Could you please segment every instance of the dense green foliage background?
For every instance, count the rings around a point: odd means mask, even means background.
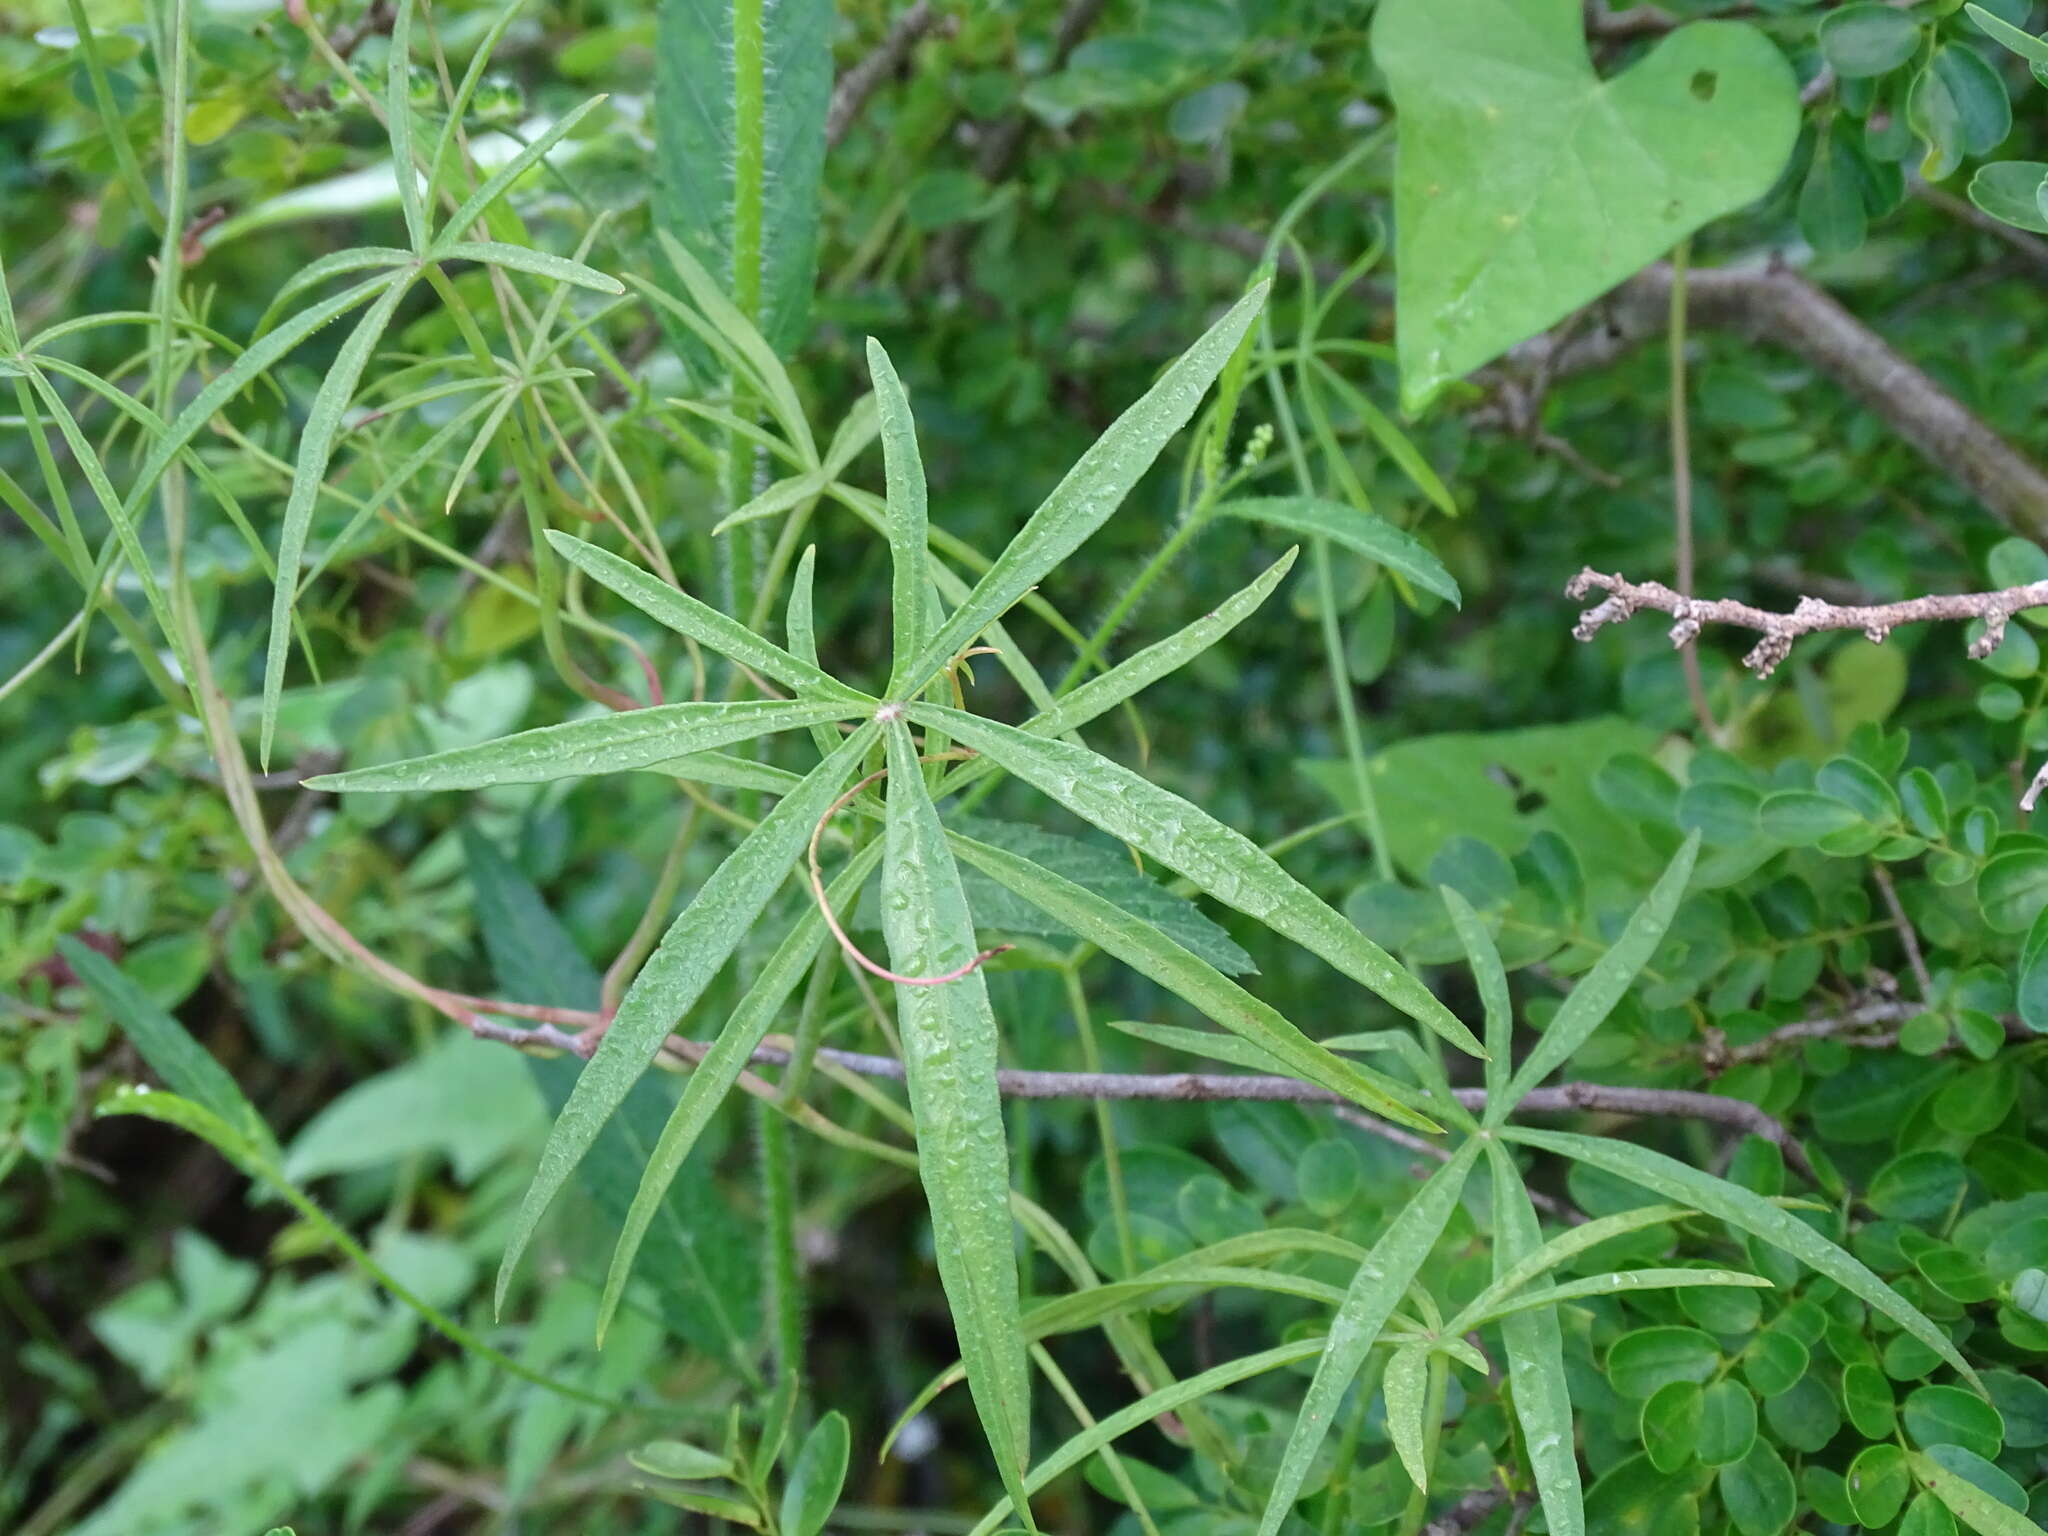
[[[1982,1393],[1893,1315],[1733,1224],[1696,1216],[1619,1231],[1549,1278],[1708,1267],[1774,1282],[1575,1296],[1556,1308],[1589,1532],[2016,1531],[2048,1524],[2048,840],[2016,803],[2048,748],[2037,608],[1980,661],[1952,625],[1806,637],[1768,680],[1742,670],[1750,638],[1709,628],[1698,649],[1709,730],[1656,615],[1575,642],[1564,582],[1582,568],[1675,579],[1671,335],[1554,376],[1506,348],[1554,325],[1651,262],[1797,271],[2019,453],[2048,454],[2042,99],[2028,5],[1675,4],[1615,13],[1533,1],[1403,3],[1408,41],[1392,55],[1373,4],[1243,0],[977,7],[560,3],[422,5],[394,71],[391,5],[31,3],[0,16],[0,252],[13,309],[0,380],[0,1330],[7,1349],[0,1525],[24,1532],[973,1530],[1007,1490],[966,1389],[917,1398],[959,1355],[900,1081],[757,1065],[767,1101],[725,1105],[673,1184],[601,1350],[592,1341],[612,1246],[683,1072],[643,1077],[494,1307],[491,1285],[577,1058],[475,1039],[334,936],[443,991],[585,1013],[614,1006],[650,945],[774,801],[762,785],[649,771],[451,792],[321,794],[298,784],[661,698],[751,696],[733,671],[550,556],[549,528],[649,563],[782,645],[797,553],[813,544],[819,663],[881,697],[894,631],[866,337],[884,344],[913,401],[937,551],[971,582],[1081,455],[1263,272],[1275,283],[1239,371],[1088,543],[1005,622],[1016,651],[1055,685],[1106,617],[1116,661],[1214,611],[1299,541],[1304,552],[1263,607],[1087,734],[1088,744],[1259,842],[1479,1030],[1484,1001],[1441,887],[1476,909],[1509,970],[1523,1055],[1695,832],[1700,858],[1649,960],[1562,1078],[1747,1102],[1792,1145],[1683,1110],[1542,1112],[1537,1121],[1657,1149],[1796,1210],[1932,1321],[1981,1377]],[[1047,1342],[1028,1406],[1035,1460],[1166,1380],[1321,1334],[1326,1314],[1435,1161],[1317,1104],[1010,1098],[1009,1179],[1065,1240],[1018,1240],[1025,1307],[1261,1231],[1308,1235],[1241,1262],[1288,1281],[1183,1280]],[[2048,578],[2048,504],[1990,506],[1816,359],[1679,307],[1696,590],[1777,608],[2001,588]],[[1554,1531],[1491,1325],[1429,1368],[1425,1495],[1388,1420],[1426,1407],[1378,1349],[1309,1467],[1285,1531]],[[1312,1354],[1150,1421],[1033,1499],[1044,1531],[1256,1532],[1315,1364]],[[1368,990],[1010,778],[946,826],[1044,862],[1198,953],[1320,1042],[1408,1022]],[[607,92],[486,214],[488,237],[558,264],[455,254],[400,296],[366,356],[347,356],[354,316],[316,330],[211,409],[159,490],[142,476],[172,417],[262,336],[362,277],[312,267],[347,247],[412,248],[386,121],[401,98],[430,146],[465,67],[489,55],[443,170],[456,192]],[[1213,1067],[1179,1048],[1196,1011],[971,870],[1003,1066],[1151,1074]],[[782,360],[817,441],[858,451],[733,534],[718,521],[793,472],[728,429],[770,420],[660,234],[721,276],[753,249],[755,282],[726,287]],[[340,925],[319,935],[275,898],[139,568],[205,641],[282,871]],[[894,1000],[830,948],[771,1031],[893,1056]],[[1432,1328],[1486,1289],[1505,1222],[1483,1177],[1445,1219],[1407,1304]],[[678,1033],[708,1041],[812,904],[801,878],[785,883]],[[1652,1198],[1597,1166],[1528,1154],[1547,1236]],[[1659,47],[1699,52],[1553,165],[1533,147]],[[956,679],[976,714],[1016,724],[1034,705],[996,657]],[[113,509],[140,484],[138,544],[82,619]],[[765,102],[719,84],[750,15],[767,47]],[[200,1140],[125,1090],[212,1087]],[[1360,1056],[1408,1085],[1480,1071],[1422,1031],[1423,1067]],[[747,179],[748,110],[764,116],[761,227],[724,203]],[[271,621],[281,535],[296,525],[306,552],[286,627]],[[1692,133],[1731,158],[1646,201]],[[869,954],[893,948],[878,884],[848,916]],[[165,59],[189,39],[180,143],[165,128]],[[1448,187],[1467,200],[1436,225],[1394,216]],[[816,761],[796,730],[760,749],[770,769]],[[1739,17],[1737,32],[1664,34],[1691,17]]]

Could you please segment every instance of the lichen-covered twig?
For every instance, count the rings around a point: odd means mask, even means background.
[[[1875,643],[1882,643],[1893,629],[1909,623],[1979,620],[1985,628],[1968,646],[1969,657],[1980,661],[1998,649],[2011,616],[2024,610],[2048,606],[2048,581],[1970,594],[1935,594],[1888,604],[1843,605],[1804,595],[1790,612],[1766,610],[1736,600],[1690,598],[1657,581],[1634,582],[1619,573],[1608,575],[1587,567],[1566,583],[1566,596],[1581,602],[1597,591],[1607,595],[1582,613],[1572,632],[1576,640],[1588,641],[1607,624],[1622,622],[1647,608],[1674,617],[1670,638],[1675,649],[1692,643],[1707,624],[1725,624],[1756,631],[1761,637],[1742,660],[1757,678],[1769,678],[1799,637],[1816,632],[1858,630]],[[2019,801],[2021,811],[2029,813],[2048,786],[2048,763],[2043,763]]]
[[[1585,568],[1567,583],[1566,595],[1580,602],[1597,590],[1607,595],[1581,616],[1572,633],[1585,642],[1607,624],[1621,622],[1646,609],[1666,613],[1676,620],[1670,633],[1674,648],[1690,644],[1707,624],[1725,624],[1758,632],[1762,637],[1744,658],[1744,665],[1759,678],[1768,677],[1788,654],[1794,639],[1822,631],[1856,630],[1880,644],[1894,628],[1910,623],[1982,620],[1985,632],[1968,646],[1970,657],[1980,660],[1999,648],[2009,617],[2025,609],[2048,606],[2048,581],[1979,593],[1930,595],[1887,604],[1843,605],[1804,595],[1790,612],[1765,610],[1736,600],[1689,598],[1658,581],[1635,582],[1618,573],[1610,575]]]

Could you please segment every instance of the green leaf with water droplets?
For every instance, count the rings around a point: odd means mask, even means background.
[[[1470,1031],[1414,976],[1245,837],[1192,804],[1094,752],[940,706],[918,704],[908,710],[913,719],[986,756],[1090,822],[1177,871],[1213,897],[1253,917],[1316,954],[1471,1055],[1486,1054]]]
[[[749,669],[801,693],[865,702],[872,706],[875,701],[757,635],[741,623],[603,549],[555,530],[547,531],[548,543],[566,560],[661,623]]]
[[[1257,284],[1183,354],[1139,401],[1124,412],[1080,458],[947,619],[899,674],[904,689],[917,689],[1089,538],[1116,510],[1172,438],[1185,425],[1264,305],[1269,285]]]
[[[1577,983],[1501,1096],[1489,1096],[1484,1122],[1489,1127],[1500,1126],[1516,1103],[1573,1055],[1608,1017],[1656,951],[1684,895],[1700,846],[1700,833],[1690,834],[1644,902],[1638,907],[1621,937]]]
[[[1585,1536],[1583,1491],[1576,1457],[1570,1392],[1564,1369],[1561,1330],[1554,1310],[1518,1312],[1502,1319],[1501,1329],[1513,1404],[1523,1432],[1524,1445],[1549,1529],[1553,1536]],[[1494,1250],[1495,1286],[1507,1292],[1527,1282],[1519,1277],[1539,1272],[1542,1250],[1539,1222],[1523,1181],[1505,1147],[1492,1140],[1487,1145],[1495,1217]]]
[[[663,705],[566,722],[431,755],[309,778],[306,787],[332,792],[413,792],[481,788],[510,783],[541,783],[567,778],[646,768],[755,736],[848,718],[859,712],[842,704],[766,700]]]
[[[897,984],[897,1021],[938,1265],[973,1398],[1006,1488],[1021,1514],[1029,1512],[1020,1481],[1029,1463],[1030,1396],[1011,1228],[1005,1123],[997,1078],[997,1031],[984,977],[978,969],[934,986]],[[889,770],[882,891],[883,923],[894,972],[917,979],[948,975],[972,960],[977,949],[972,917],[909,731],[899,724],[886,731]]]
[[[1466,1141],[1428,1180],[1387,1227],[1357,1271],[1336,1314],[1310,1384],[1300,1403],[1294,1428],[1283,1453],[1259,1527],[1259,1536],[1276,1536],[1290,1514],[1312,1464],[1352,1384],[1395,1309],[1448,1223],[1482,1143],[1477,1138]]]
[[[635,1081],[646,1071],[664,1039],[690,1009],[756,921],[876,734],[871,724],[856,731],[771,811],[706,881],[672,925],[627,992],[597,1051],[583,1070],[544,1147],[537,1172],[514,1219],[495,1287],[495,1305],[502,1309],[511,1278],[542,1217]]]
[[[1512,1127],[1502,1132],[1508,1139],[1562,1155],[1615,1175],[1669,1199],[1682,1201],[1782,1249],[1886,1315],[1976,1385],[1976,1374],[1945,1333],[1858,1260],[1780,1206],[1753,1193],[1645,1147],[1609,1139]]]
[[[1420,1101],[1416,1091],[1346,1060],[1306,1037],[1296,1026],[1166,934],[1086,888],[1016,853],[955,834],[949,839],[968,862],[1035,905],[1081,937],[1176,994],[1259,1051],[1281,1071],[1338,1092],[1378,1114],[1427,1132],[1442,1128],[1410,1104]]]

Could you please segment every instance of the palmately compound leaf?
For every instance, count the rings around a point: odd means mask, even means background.
[[[1343,1059],[1307,1037],[1288,1020],[1162,932],[1086,888],[1008,850],[954,834],[949,841],[969,863],[1040,908],[1082,938],[1169,990],[1257,1049],[1288,1073],[1346,1096],[1367,1109],[1414,1128],[1434,1132],[1442,1128],[1409,1104],[1420,1097],[1417,1091]]]
[[[1311,1382],[1301,1401],[1293,1431],[1282,1455],[1259,1527],[1259,1536],[1276,1536],[1286,1521],[1345,1396],[1394,1311],[1441,1234],[1457,1204],[1481,1143],[1476,1137],[1463,1143],[1412,1197],[1386,1229],[1356,1273],[1332,1323]]]
[[[1686,891],[1702,839],[1697,830],[1688,837],[1644,902],[1637,908],[1621,937],[1576,984],[1502,1095],[1489,1098],[1484,1124],[1499,1127],[1514,1104],[1570,1058],[1609,1016],[1657,950]]]
[[[917,689],[1073,552],[1111,516],[1175,434],[1185,425],[1264,305],[1269,285],[1257,284],[1170,367],[1148,393],[1126,411],[1081,457],[901,674],[905,690]]]
[[[501,784],[548,782],[565,778],[641,769],[765,734],[846,719],[862,711],[844,704],[749,700],[661,705],[556,724],[436,754],[307,779],[305,787],[332,792],[412,792],[483,788]]]
[[[1482,1057],[1485,1052],[1471,1032],[1414,976],[1346,919],[1299,883],[1253,842],[1192,804],[1094,752],[941,706],[918,704],[909,707],[911,718],[986,756],[1090,822],[1185,876],[1208,894],[1258,920],[1322,958],[1469,1054]]]
[[[1741,22],[1707,21],[1678,28],[1623,73],[1603,81],[1589,60],[1579,0],[1385,0],[1374,17],[1373,48],[1395,103],[1401,140],[1395,190],[1397,335],[1404,406],[1419,411],[1449,383],[1577,309],[1668,251],[1701,225],[1752,202],[1771,188],[1792,150],[1801,121],[1797,80],[1769,36]]]
[[[1957,1351],[1949,1336],[1858,1260],[1780,1206],[1753,1193],[1640,1145],[1579,1135],[1511,1127],[1501,1132],[1509,1139],[1583,1162],[1722,1220],[1780,1248],[1838,1284],[1886,1316],[1977,1385],[1976,1373]]]
[[[947,982],[896,986],[898,1026],[938,1264],[976,1408],[1017,1512],[1029,1519],[1020,1479],[1029,1465],[1030,1396],[1011,1226],[1005,1125],[998,1083],[997,1030],[984,979],[978,967]],[[909,731],[898,723],[886,731],[889,769],[882,890],[884,931],[894,971],[903,976],[932,979],[957,972],[977,955],[973,920]]]
[[[888,534],[892,565],[892,693],[903,685],[905,669],[922,650],[930,611],[927,486],[908,398],[886,351],[871,337],[867,345],[868,363],[878,409],[885,464]]]
[[[1501,1329],[1514,1407],[1522,1429],[1525,1448],[1549,1529],[1556,1536],[1586,1536],[1582,1485],[1575,1451],[1572,1406],[1563,1358],[1561,1329],[1554,1310],[1518,1311],[1502,1319]],[[1496,1287],[1507,1290],[1519,1264],[1526,1264],[1540,1247],[1540,1226],[1522,1179],[1505,1147],[1496,1140],[1487,1144],[1494,1218],[1494,1266]]]
[[[694,1003],[756,921],[865,751],[874,743],[876,727],[862,726],[780,801],[708,879],[670,928],[635,980],[552,1129],[532,1183],[515,1218],[496,1282],[495,1303],[501,1309],[514,1272],[542,1217],[634,1082],[646,1071],[667,1035]]]
[[[752,632],[746,626],[607,551],[559,531],[548,530],[548,543],[566,560],[661,623],[749,669],[801,693],[873,704],[873,700]]]

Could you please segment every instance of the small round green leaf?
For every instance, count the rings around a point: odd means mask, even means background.
[[[1672,1381],[1706,1382],[1719,1367],[1721,1356],[1717,1342],[1701,1330],[1679,1327],[1655,1327],[1637,1330],[1618,1339],[1607,1353],[1609,1382],[1623,1397],[1645,1399]]]
[[[1675,1472],[1691,1460],[1697,1450],[1702,1411],[1703,1390],[1696,1382],[1681,1380],[1666,1383],[1645,1401],[1639,1423],[1640,1437],[1652,1465],[1662,1472]]]
[[[1872,1363],[1860,1361],[1845,1368],[1842,1378],[1842,1395],[1850,1421],[1859,1434],[1870,1440],[1880,1440],[1892,1435],[1896,1420],[1896,1407],[1891,1385],[1882,1372]]]
[[[1896,1444],[1884,1443],[1867,1447],[1851,1463],[1846,1477],[1849,1499],[1860,1524],[1873,1530],[1885,1526],[1897,1517],[1912,1486],[1911,1472],[1905,1452]]]
[[[1910,60],[1919,47],[1923,28],[1918,18],[1890,6],[1874,3],[1856,3],[1826,14],[1817,32],[1822,54],[1837,75],[1845,79],[1860,79],[1884,74]]]
[[[1702,1462],[1711,1466],[1721,1466],[1740,1461],[1747,1455],[1756,1436],[1758,1419],[1755,1399],[1743,1385],[1731,1379],[1722,1379],[1704,1389],[1696,1454]]]
[[[1928,1450],[1938,1445],[1956,1445],[1988,1459],[1998,1456],[2006,1432],[1998,1411],[1991,1403],[1964,1388],[1944,1385],[1929,1385],[1918,1388],[1908,1396],[1901,1412],[1906,1432],[1915,1443]]]
[[[1797,1488],[1791,1472],[1775,1449],[1767,1441],[1757,1440],[1742,1460],[1722,1468],[1717,1487],[1732,1523],[1742,1536],[1776,1536],[1791,1520],[1797,1506]]]

